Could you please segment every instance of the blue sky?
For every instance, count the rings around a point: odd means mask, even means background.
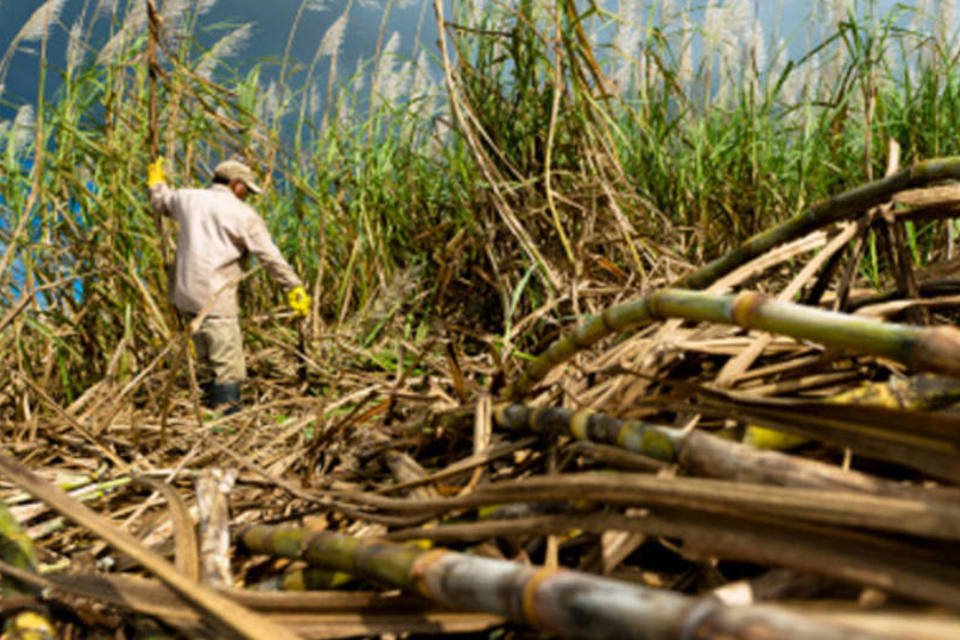
[[[339,63],[340,72],[352,72],[358,58],[368,59],[373,55],[385,6],[391,7],[386,27],[386,36],[396,31],[401,37],[401,54],[408,54],[415,48],[417,35],[422,43],[432,49],[437,39],[431,0],[354,0]],[[205,40],[208,45],[226,33],[225,29],[213,30],[217,26],[253,23],[253,35],[243,51],[229,62],[242,69],[260,60],[275,64],[282,54],[295,17],[303,0],[205,0],[214,3],[212,10],[203,17],[203,24],[210,28]],[[798,43],[792,50],[802,47],[812,8],[822,3],[837,4],[838,0],[755,0],[767,34],[778,32],[790,42]],[[322,36],[346,7],[348,0],[306,0],[319,9],[305,12],[293,46],[293,56],[306,64],[311,60]],[[0,98],[0,119],[9,118],[12,112],[9,105],[35,101],[36,94],[37,57],[35,42],[15,55],[4,93]],[[0,0],[0,55],[7,50],[13,37],[31,14],[43,4],[42,0]],[[108,0],[67,0],[59,28],[55,29],[50,44],[50,60],[63,61],[68,28],[85,4],[95,5]],[[876,0],[881,13],[896,5],[896,0]],[[612,10],[629,0],[605,0],[603,4]],[[692,0],[692,6],[704,6],[709,0]],[[105,40],[106,22],[101,20],[101,38]],[[673,6],[683,6],[687,0],[672,0]],[[458,3],[489,0],[454,0]],[[665,0],[631,0],[640,3]],[[869,0],[860,0],[858,5],[866,5]],[[156,0],[162,9],[165,0]],[[119,5],[124,6],[128,0],[119,0]]]
[[[201,22],[210,29],[204,40],[210,45],[226,33],[225,29],[213,29],[217,26],[253,23],[253,34],[245,47],[231,62],[245,68],[258,61],[277,62],[284,52],[287,39],[302,0],[217,0]],[[354,0],[341,51],[340,68],[347,72],[353,71],[358,58],[370,59],[375,49],[386,0]],[[386,38],[395,31],[401,34],[401,53],[408,53],[414,49],[417,34],[432,47],[437,38],[431,3],[424,8],[419,2],[393,0],[386,28]],[[304,12],[293,46],[293,57],[307,64],[313,57],[321,38],[331,24],[343,13],[347,0],[310,0],[318,9]],[[37,43],[31,43],[14,57],[1,101],[19,102],[35,100],[37,77]],[[44,3],[40,0],[0,0],[0,55],[6,52],[13,38],[27,19]],[[50,43],[50,60],[62,62],[67,39],[67,32],[86,2],[96,5],[98,0],[66,0],[60,27],[54,30]],[[0,117],[9,117],[10,109],[0,104]],[[101,20],[101,39],[105,39],[107,23]],[[128,0],[120,0],[119,6],[124,7]],[[162,0],[156,2],[162,7]]]

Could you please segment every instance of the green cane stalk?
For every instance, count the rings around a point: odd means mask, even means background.
[[[7,508],[4,502],[0,500],[0,560],[18,569],[36,572],[36,559],[34,547],[28,535]],[[37,610],[29,609],[10,616],[6,623],[5,630],[11,638],[29,638],[42,639],[55,637],[53,629],[46,615]],[[35,595],[31,588],[14,579],[6,577],[0,580],[0,594],[5,598],[24,596],[29,597]]]
[[[890,200],[893,194],[903,190],[921,187],[943,180],[960,178],[960,157],[948,157],[920,162],[910,168],[893,175],[841,193],[794,216],[773,228],[753,236],[737,248],[697,270],[679,279],[674,286],[692,289],[701,289],[745,263],[778,245],[791,241],[819,228],[847,219]],[[595,318],[589,320],[571,335],[556,342],[544,353],[529,364],[519,377],[504,393],[506,399],[518,399],[526,393],[554,367],[607,336],[659,318],[646,316],[640,309],[647,305],[641,300],[611,308]],[[629,320],[624,326],[622,319]]]
[[[692,321],[721,323],[762,330],[820,343],[828,348],[857,351],[902,363],[915,370],[960,377],[960,331],[952,327],[925,328],[877,321],[766,298],[754,292],[745,292],[735,295],[721,295],[677,289],[663,289],[637,300],[612,307],[586,321],[567,336],[555,342],[544,352],[533,360],[504,394],[507,399],[516,399],[528,391],[555,367],[613,333],[619,333],[652,321],[674,318]]]
[[[763,634],[795,640],[844,638],[849,631],[775,610],[746,607],[728,607],[716,603],[569,570],[547,569],[438,549],[431,550],[366,539],[359,539],[327,531],[313,533],[300,528],[263,526],[245,528],[238,536],[239,544],[250,552],[304,560],[309,564],[360,576],[419,593],[448,607],[485,611],[546,631],[574,638],[614,638],[627,637],[668,638],[679,637],[677,630],[693,627],[705,637],[758,638]],[[708,609],[710,615],[701,616]]]
[[[774,451],[759,451],[749,445],[733,442],[701,430],[686,431],[637,420],[625,420],[587,409],[575,410],[558,407],[533,408],[520,404],[501,404],[494,409],[493,420],[498,428],[514,431],[531,432],[545,436],[569,435],[581,441],[608,444],[658,460],[677,464],[687,473],[708,477],[795,487],[853,490],[878,495],[930,498],[923,490],[821,462],[792,456]],[[884,455],[875,456],[924,470],[928,466],[910,448],[890,447]],[[843,435],[840,428],[834,431],[824,430],[825,441],[830,442]]]

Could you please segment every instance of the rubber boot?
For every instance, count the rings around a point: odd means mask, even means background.
[[[226,383],[215,383],[210,386],[209,400],[206,406],[211,409],[219,410],[224,415],[230,415],[238,412],[241,408],[240,397],[240,384],[236,382],[230,382]]]
[[[209,382],[204,382],[199,385],[201,405],[205,408],[210,408],[213,406],[212,401],[212,388],[215,383]]]

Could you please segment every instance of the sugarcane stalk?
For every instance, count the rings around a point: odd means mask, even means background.
[[[673,510],[646,511],[636,515],[616,514],[604,508],[593,512],[579,512],[574,515],[547,515],[396,530],[387,536],[394,542],[426,538],[441,543],[477,542],[497,537],[538,536],[576,531],[600,535],[610,531],[626,532],[645,536],[682,540],[684,555],[690,558],[728,560],[788,568],[849,583],[872,587],[913,600],[954,608],[960,604],[960,572],[950,563],[920,546],[872,536],[851,536],[849,530],[808,526],[804,524]]]
[[[696,401],[679,405],[700,413],[731,418],[752,425],[759,425],[841,447],[847,447],[862,455],[911,467],[931,476],[947,480],[954,484],[960,483],[960,418],[947,412],[900,410],[862,404],[853,409],[834,403],[799,399],[767,398],[701,388],[695,392]]]
[[[158,124],[158,117],[156,87],[158,63],[157,58],[157,44],[159,29],[159,17],[153,0],[146,0],[146,6],[149,24],[147,46],[148,86],[148,134],[149,150],[152,160],[156,159],[159,153]]]
[[[16,568],[36,573],[36,561],[34,547],[29,537],[7,508],[4,502],[0,499],[0,560]],[[39,640],[56,637],[53,628],[44,612],[33,609],[28,609],[14,614],[6,621],[4,637],[17,638],[27,638]],[[0,599],[35,595],[35,591],[27,584],[8,577],[0,580]]]
[[[199,538],[200,574],[203,581],[218,587],[227,587],[233,583],[229,557],[230,538],[229,531],[230,516],[227,495],[232,488],[237,476],[236,469],[205,468],[196,481],[196,494],[199,513]],[[195,549],[198,541],[192,540]]]
[[[682,430],[635,420],[625,420],[589,410],[574,410],[562,408],[533,409],[519,404],[503,404],[495,408],[493,416],[495,424],[500,428],[516,431],[529,431],[548,436],[568,434],[579,440],[612,444],[627,450],[667,462],[677,463],[686,471],[703,476],[793,487],[854,490],[879,495],[897,496],[918,495],[918,491],[910,487],[854,471],[848,471],[814,460],[801,459],[774,451],[762,451],[697,430],[686,433]]]
[[[531,362],[504,394],[508,400],[520,397],[556,366],[613,333],[622,332],[650,321],[677,318],[692,321],[721,323],[762,330],[820,343],[828,348],[857,351],[900,362],[916,370],[960,377],[960,330],[953,327],[919,327],[878,321],[767,298],[755,292],[744,292],[734,295],[722,295],[679,289],[662,289],[637,300],[614,306],[589,319],[564,338],[558,340]]]
[[[821,227],[843,220],[891,200],[897,192],[929,185],[947,179],[960,179],[960,157],[947,157],[922,161],[909,168],[884,178],[844,192],[819,203],[772,228],[751,237],[734,250],[683,277],[675,283],[676,286],[697,289],[705,287],[743,263],[767,251],[777,245],[793,240]]]
[[[77,495],[77,491],[81,491],[86,487],[93,485],[94,481],[92,475],[58,471],[52,481],[60,488],[68,492],[72,495]],[[16,505],[32,501],[33,496],[25,492],[21,492],[8,496],[5,500],[7,506],[12,508]]]
[[[932,375],[922,374],[907,378],[893,377],[888,381],[867,383],[827,398],[825,402],[846,405],[864,405],[884,407],[893,409],[936,410],[947,406],[960,400],[960,380]],[[781,450],[791,448],[807,442],[808,438],[756,425],[748,425],[745,432],[743,442],[759,449],[772,449]]]
[[[78,488],[68,491],[68,495],[82,502],[87,502],[103,498],[112,490],[131,484],[131,477],[122,477],[102,482],[87,484],[66,485],[70,486],[77,486]],[[50,511],[50,507],[41,502],[10,507],[10,512],[18,522],[25,522],[38,517]],[[27,500],[33,498],[28,494],[18,494],[14,500]],[[12,503],[13,499],[7,502]]]
[[[280,591],[289,592],[299,592],[336,589],[348,583],[353,580],[353,576],[345,573],[307,566],[297,566],[289,569],[279,576],[273,576],[247,587],[255,591],[272,592]]]
[[[672,285],[677,288],[702,289],[739,266],[780,244],[791,241],[819,228],[853,216],[892,199],[893,195],[904,190],[922,187],[947,179],[960,179],[960,157],[948,157],[920,162],[907,169],[884,178],[847,191],[819,203],[772,228],[751,237],[734,250],[679,279]],[[554,343],[548,350],[553,352],[550,358],[545,358],[546,353],[534,360],[514,383],[505,389],[504,398],[516,399],[522,396],[551,369],[580,350],[587,348],[608,335],[658,318],[649,316],[638,318],[627,326],[619,326],[609,323],[621,314],[611,309],[588,321],[575,331],[580,338],[574,341],[571,336]],[[642,300],[624,304],[620,308],[643,304]]]
[[[334,570],[343,571],[421,594],[448,607],[492,613],[541,630],[573,638],[673,638],[720,637],[756,640],[781,638],[793,640],[874,637],[870,634],[852,635],[849,629],[808,620],[774,608],[727,607],[712,599],[699,599],[668,591],[662,591],[564,569],[544,569],[496,559],[484,558],[441,549],[427,550],[366,539],[362,540],[327,531],[313,532],[291,527],[251,526],[240,533],[238,540],[248,551],[296,559]]]
[[[148,25],[147,52],[146,59],[148,74],[148,139],[150,158],[151,162],[158,158],[160,152],[157,95],[156,85],[159,68],[157,56],[157,46],[160,28],[160,17],[153,0],[145,0],[148,19]],[[167,251],[166,240],[163,230],[163,222],[159,211],[154,211],[153,215],[163,263],[166,269],[170,261]]]
[[[0,499],[0,559],[13,566],[35,572],[35,553],[32,541],[8,509],[4,502]],[[3,595],[22,595],[27,593],[22,585],[14,580],[4,580],[0,585]]]
[[[942,540],[960,541],[960,507],[955,499],[943,499],[944,492],[921,492],[900,496],[872,495],[856,491],[802,487],[785,487],[707,478],[653,476],[649,474],[586,472],[526,478],[512,481],[485,483],[466,495],[426,500],[400,499],[358,492],[334,494],[344,512],[354,512],[363,505],[379,510],[370,516],[384,518],[390,513],[404,513],[405,523],[463,510],[512,503],[590,504],[665,509],[683,509],[712,514],[733,513],[770,518],[780,518],[822,525],[850,527]]]

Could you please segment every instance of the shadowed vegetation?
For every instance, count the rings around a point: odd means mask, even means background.
[[[154,91],[148,77],[146,13],[140,3],[122,4],[114,15],[88,11],[69,31],[70,51],[66,62],[44,60],[42,84],[60,76],[55,96],[3,126],[4,305],[12,308],[25,290],[47,286],[36,301],[43,313],[29,312],[5,335],[6,347],[42,345],[42,358],[21,358],[18,368],[63,399],[72,399],[111,368],[130,371],[150,361],[175,326],[165,304],[164,260],[171,250],[170,228],[159,231],[145,204],[141,174],[154,144],[168,160],[175,184],[202,184],[216,159],[236,154],[265,169],[271,189],[259,202],[282,248],[319,294],[314,327],[349,325],[369,345],[393,316],[404,335],[413,339],[441,318],[452,324],[474,323],[490,347],[536,349],[555,320],[584,310],[570,284],[641,289],[675,280],[688,262],[710,257],[813,202],[883,171],[888,136],[900,141],[905,162],[958,151],[949,127],[958,103],[955,43],[944,30],[924,36],[930,18],[899,7],[887,15],[825,15],[805,35],[810,53],[763,32],[750,16],[735,15],[736,2],[716,7],[701,28],[692,16],[658,6],[559,3],[555,9],[524,1],[514,6],[461,6],[446,24],[447,46],[443,54],[417,51],[412,59],[399,58],[395,38],[384,38],[379,57],[350,76],[319,84],[322,72],[337,69],[338,48],[348,22],[333,26],[306,68],[284,59],[279,72],[259,65],[239,78],[217,57],[229,54],[243,38],[242,28],[213,27],[220,41],[207,50],[194,39],[204,20],[187,10],[162,22]],[[940,254],[944,227],[910,225],[910,247],[922,262]],[[245,304],[256,311],[274,307],[275,295],[258,273],[245,285]],[[865,272],[880,279],[882,256],[871,241]],[[81,41],[107,20],[111,25],[108,43]],[[517,331],[518,321],[546,304],[550,313]],[[752,35],[742,39],[714,31],[724,25]],[[27,35],[46,43],[43,29]]]
[[[960,535],[957,417],[940,409],[957,401],[957,331],[950,326],[959,299],[954,220],[960,213],[958,42],[945,1],[876,11],[877,3],[816,2],[808,23],[785,39],[757,17],[761,2],[514,2],[432,2],[421,15],[436,22],[441,38],[402,56],[399,36],[385,30],[394,2],[386,1],[374,56],[348,71],[340,58],[355,2],[347,1],[307,62],[289,56],[310,1],[302,1],[281,59],[233,67],[250,25],[208,25],[201,1],[86,2],[73,25],[61,24],[64,0],[43,2],[0,60],[0,82],[28,44],[40,53],[40,97],[0,128],[0,437],[40,478],[3,456],[0,515],[38,541],[38,562],[70,567],[49,577],[33,573],[34,562],[0,566],[24,600],[50,588],[163,620],[188,634],[241,622],[216,606],[222,596],[256,616],[244,633],[257,638],[265,621],[308,635],[477,631],[512,621],[592,637],[558,596],[570,579],[598,615],[634,630],[657,621],[623,616],[603,603],[658,593],[677,606],[661,623],[685,637],[845,637],[850,624],[868,638],[882,621],[872,610],[819,610],[800,627],[790,612],[724,606],[744,584],[765,600],[815,597],[852,604],[887,597],[895,604],[960,608],[953,544]],[[159,154],[174,186],[204,185],[217,161],[233,155],[260,169],[267,191],[253,202],[311,293],[315,306],[302,324],[293,318],[264,272],[252,268],[241,285],[242,322],[252,375],[242,411],[231,417],[200,413],[186,334],[165,296],[175,228],[148,210],[144,170]],[[220,561],[221,584],[301,584],[371,588],[372,578],[464,608],[442,612],[409,595],[216,593],[183,577],[201,558]],[[163,581],[87,572],[76,556],[93,532]],[[220,502],[219,550],[197,554],[186,499],[210,510],[207,490]],[[231,558],[229,527],[242,521],[241,548],[293,561]],[[503,559],[532,564],[518,596],[496,577],[517,567]],[[436,586],[452,575],[477,588],[469,598]],[[165,500],[171,517],[130,492],[143,485]],[[50,58],[50,38],[68,38],[65,60]],[[549,600],[520,612],[510,608],[520,595]],[[919,608],[903,629],[925,629],[930,620]],[[437,540],[469,554],[444,554],[424,541]],[[117,510],[100,520],[78,502]],[[146,549],[167,553],[173,544],[177,570]],[[241,469],[238,475],[212,477],[215,464]],[[122,613],[115,624],[133,628],[145,620]],[[957,632],[960,622],[945,613],[942,634]],[[627,589],[589,572],[644,585]],[[46,485],[50,478],[75,494],[71,499]],[[368,542],[418,540],[417,547]],[[91,542],[99,561],[111,552]]]

